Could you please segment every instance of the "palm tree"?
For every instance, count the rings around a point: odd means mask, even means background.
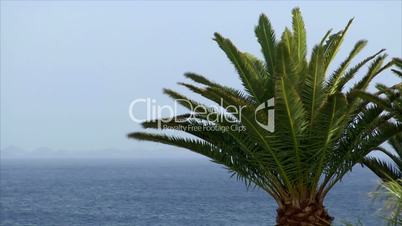
[[[171,120],[165,119],[147,121],[142,124],[144,128],[158,128],[183,131],[192,136],[183,136],[142,132],[135,132],[127,135],[131,138],[162,143],[187,149],[208,157],[214,162],[223,165],[241,180],[245,181],[247,186],[257,186],[272,196],[278,204],[276,225],[330,225],[333,219],[327,212],[324,206],[324,199],[333,186],[357,163],[372,150],[401,130],[402,126],[393,122],[381,114],[382,109],[370,106],[352,93],[358,90],[365,91],[373,78],[392,65],[393,61],[384,63],[386,56],[382,50],[368,57],[353,67],[349,67],[351,62],[367,43],[365,40],[358,41],[347,57],[334,72],[328,73],[329,66],[338,51],[352,20],[347,23],[345,29],[336,33],[327,32],[319,43],[312,50],[311,57],[307,59],[306,35],[304,23],[299,8],[292,10],[292,30],[287,27],[278,41],[267,16],[261,14],[255,33],[262,50],[264,61],[237,49],[230,40],[217,33],[214,34],[214,39],[235,67],[245,90],[239,90],[219,84],[195,73],[186,73],[185,77],[200,85],[184,83],[179,84],[225,108],[236,106],[241,110],[241,114],[237,114],[232,111],[222,111],[201,104],[173,90],[165,89],[164,93],[176,100],[191,111],[191,114],[180,115]],[[369,62],[368,70],[360,80],[344,93],[345,85]],[[274,120],[270,121],[272,115],[266,105],[274,103]],[[275,125],[275,131],[270,130],[273,121]],[[271,123],[267,130],[264,123]]]

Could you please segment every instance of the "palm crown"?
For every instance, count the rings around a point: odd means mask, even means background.
[[[393,61],[385,62],[386,55],[381,50],[349,68],[351,62],[367,43],[365,40],[358,41],[350,53],[334,72],[329,73],[328,69],[339,48],[353,20],[349,21],[343,30],[335,33],[327,32],[319,43],[315,45],[309,58],[307,54],[305,27],[299,8],[292,10],[292,29],[286,28],[278,41],[269,20],[264,14],[260,16],[258,24],[255,28],[255,34],[261,47],[264,60],[259,59],[245,52],[239,51],[230,40],[215,32],[214,39],[235,67],[245,90],[239,90],[216,83],[200,75],[187,72],[186,77],[198,84],[180,83],[179,84],[208,99],[224,106],[243,106],[242,115],[236,115],[229,112],[219,112],[170,89],[165,89],[164,93],[175,99],[179,99],[181,104],[195,112],[177,117],[183,120],[157,120],[147,121],[142,124],[144,128],[163,128],[180,130],[192,135],[184,137],[142,132],[130,133],[129,137],[137,139],[158,142],[185,148],[210,158],[215,162],[224,165],[237,176],[249,185],[256,185],[271,195],[278,203],[277,225],[329,225],[332,219],[326,212],[323,205],[324,198],[330,189],[357,163],[374,148],[378,146],[402,129],[401,125],[392,121],[388,115],[382,115],[383,109],[368,104],[356,96],[354,92],[366,90],[373,78],[392,65]],[[260,126],[258,122],[267,122],[269,118],[266,111],[255,111],[271,97],[275,102],[275,132],[268,131]],[[366,64],[370,64],[361,79],[344,92],[345,86]],[[219,128],[232,125],[241,126],[246,130],[219,130]],[[213,120],[222,116],[233,120]],[[191,106],[205,106],[200,110]],[[205,129],[191,129],[200,126]],[[217,117],[211,118],[212,113]]]

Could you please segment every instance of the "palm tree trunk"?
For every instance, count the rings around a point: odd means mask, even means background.
[[[290,204],[284,204],[279,208],[277,210],[277,216],[276,220],[277,222],[277,226],[330,226],[333,219],[327,212],[323,204],[321,203],[311,203],[305,202],[307,203],[301,204],[298,208]]]

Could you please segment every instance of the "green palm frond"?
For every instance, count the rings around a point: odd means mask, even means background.
[[[353,21],[353,19],[350,19],[345,28],[337,33],[330,36],[323,47],[324,53],[324,71],[325,73],[329,65],[332,61],[337,53],[343,41],[345,36]]]
[[[332,94],[338,91],[341,81],[341,79],[347,68],[350,64],[351,62],[360,52],[367,44],[367,40],[362,40],[358,42],[357,42],[354,47],[352,51],[349,54],[349,55],[334,72],[329,79],[326,88],[328,93]]]
[[[272,77],[274,74],[275,69],[276,61],[275,63],[276,57],[276,52],[275,51],[277,43],[276,42],[275,33],[269,20],[263,13],[260,17],[258,25],[255,28],[255,33],[258,41],[261,46],[261,50],[264,56],[265,61],[267,66],[267,71]]]
[[[301,62],[305,60],[307,49],[306,38],[306,34],[304,22],[299,8],[296,8],[292,10],[293,19],[292,17],[292,24],[294,35],[294,39],[293,44],[294,42],[294,48],[296,56],[297,62]]]
[[[261,98],[263,98],[265,89],[260,82],[260,77],[258,72],[254,66],[253,61],[246,54],[241,52],[234,46],[230,40],[223,37],[219,34],[215,32],[215,40],[233,64],[234,65],[247,92],[260,103],[261,103],[265,100]]]
[[[385,182],[392,180],[402,179],[402,133],[400,132],[388,139],[388,142],[393,149],[392,151],[387,150],[382,147],[375,147],[373,150],[379,151],[385,154],[389,159],[389,161],[372,157],[365,157],[361,162],[377,175]],[[378,91],[377,96],[363,91],[352,91],[351,96],[353,95],[376,105],[378,109],[385,112],[389,119],[393,119],[397,124],[402,125],[402,83],[399,83],[391,87],[387,87],[380,84],[377,85]],[[397,76],[399,76],[402,69],[401,59],[396,58],[392,60],[397,69],[391,69]]]
[[[344,87],[350,80],[354,78],[358,71],[369,62],[385,51],[385,49],[382,49],[376,53],[366,58],[357,64],[353,67],[347,70],[347,71],[339,80],[338,84],[335,88],[337,92],[341,92]]]
[[[363,161],[362,161],[364,165],[365,165],[370,169],[380,178],[384,181],[395,180],[402,178],[402,175],[400,169],[395,166],[390,162],[389,162],[372,157],[365,157]]]

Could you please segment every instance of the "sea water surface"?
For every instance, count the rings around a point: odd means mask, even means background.
[[[47,226],[64,225],[68,226],[81,225],[89,226],[96,225],[260,225],[274,225],[276,206],[275,202],[261,190],[257,189],[247,191],[243,183],[231,178],[227,170],[204,159],[191,159],[165,160],[161,159],[91,160],[59,160],[1,160],[0,225],[34,225]],[[376,189],[378,179],[366,169],[356,168],[343,182],[335,187],[326,200],[326,205],[331,215],[336,218],[336,226],[345,220],[355,222],[360,219],[363,225],[380,226],[382,222],[377,212],[378,207],[367,194]]]

